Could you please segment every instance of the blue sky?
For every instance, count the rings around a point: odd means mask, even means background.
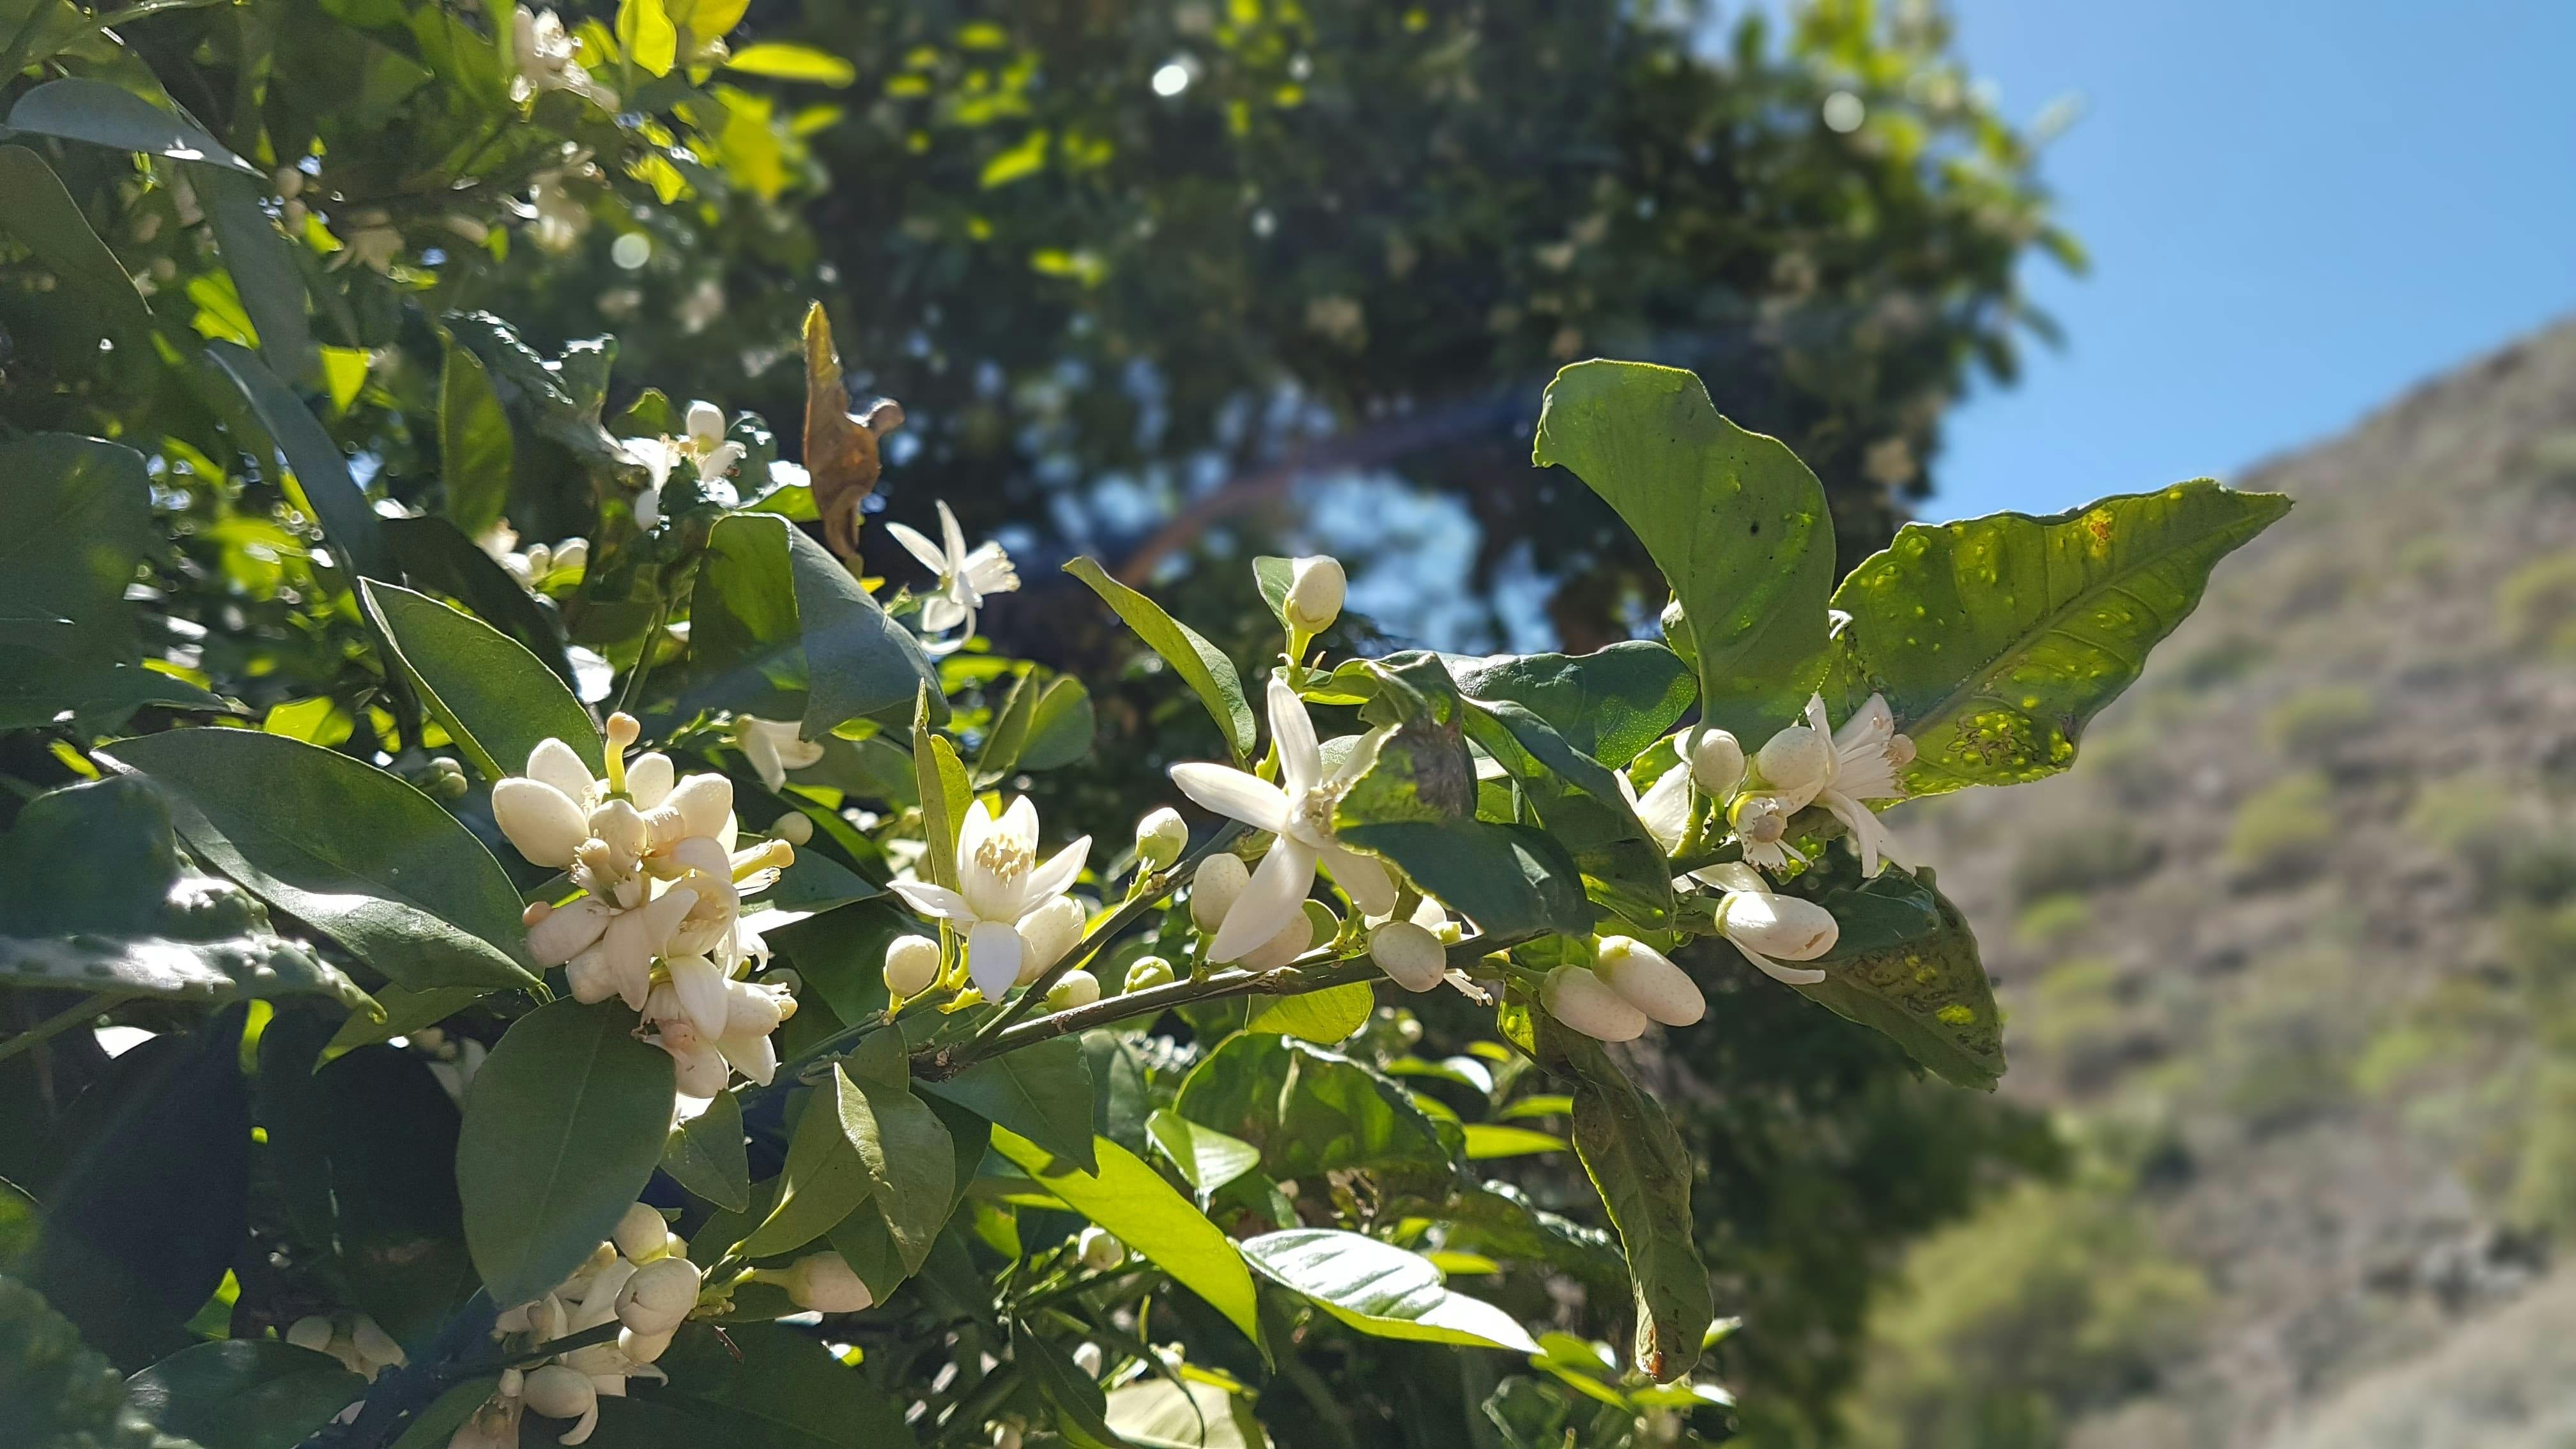
[[[1952,0],[1960,51],[1976,72],[2001,84],[2006,114],[2024,122],[2064,93],[2081,98],[2083,117],[2047,150],[2042,171],[2094,261],[2090,275],[2072,279],[2044,260],[2030,266],[2031,291],[2069,333],[2062,352],[2034,344],[2017,388],[1980,391],[1953,414],[1928,517],[1943,518],[2014,508],[2042,512],[2203,474],[2226,477],[2265,457],[2333,434],[2408,386],[2576,308],[2576,0],[2496,0],[2403,4],[2386,0]]]

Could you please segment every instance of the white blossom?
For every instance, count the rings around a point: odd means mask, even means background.
[[[1836,730],[1830,728],[1822,695],[1810,697],[1805,724],[1785,729],[1763,748],[1760,764],[1766,785],[1781,795],[1787,814],[1814,802],[1843,822],[1866,875],[1875,875],[1892,850],[1888,830],[1865,802],[1898,798],[1904,793],[1896,775],[1914,757],[1912,741],[1895,732],[1891,710],[1883,696],[1874,694]],[[1779,771],[1775,773],[1774,746],[1781,746]]]
[[[1320,633],[1336,622],[1345,602],[1347,583],[1345,570],[1338,560],[1327,555],[1292,559],[1292,580],[1282,605],[1288,623],[1308,636]]]
[[[1643,1034],[1649,1018],[1589,968],[1569,963],[1552,969],[1542,981],[1541,1001],[1549,1015],[1576,1032],[1607,1042],[1630,1041]]]
[[[769,720],[743,715],[734,720],[735,741],[765,786],[774,794],[783,788],[787,771],[811,767],[824,757],[823,743],[801,739],[799,724]]]
[[[1409,992],[1428,992],[1442,983],[1448,971],[1446,950],[1437,935],[1420,924],[1410,920],[1385,922],[1372,928],[1366,940],[1370,957],[1389,978]]]
[[[1381,735],[1366,735],[1329,777],[1323,770],[1320,746],[1302,701],[1287,683],[1274,676],[1268,686],[1268,713],[1282,780],[1276,785],[1246,772],[1206,762],[1171,766],[1170,776],[1183,792],[1203,807],[1275,835],[1270,848],[1208,945],[1207,960],[1221,963],[1236,960],[1277,935],[1302,908],[1320,862],[1365,915],[1384,915],[1393,909],[1397,890],[1385,865],[1338,843],[1332,832],[1333,811],[1344,794],[1374,764]]]
[[[957,855],[957,890],[918,880],[896,880],[892,888],[922,914],[950,921],[966,932],[969,976],[988,999],[999,1000],[1018,981],[1025,947],[1018,925],[1069,887],[1084,867],[1092,840],[1085,835],[1040,864],[1035,856],[1040,827],[1034,803],[1024,795],[1016,799],[997,823],[981,798],[968,810],[961,826]]]
[[[578,94],[610,113],[619,109],[617,93],[594,80],[576,58],[577,44],[555,11],[533,12],[524,4],[515,8],[512,35],[518,73],[511,81],[512,101],[524,105],[542,91],[559,90]]]
[[[1839,924],[1828,910],[1802,898],[1773,893],[1750,867],[1737,863],[1713,867],[1701,874],[1727,891],[1717,910],[1717,928],[1756,968],[1787,985],[1811,985],[1827,979],[1822,969],[1787,966],[1782,962],[1811,960],[1831,950],[1838,939]]]
[[[988,541],[969,552],[965,545],[962,529],[949,505],[943,500],[936,502],[943,538],[937,544],[917,530],[895,521],[885,524],[890,535],[937,577],[933,592],[924,598],[921,614],[922,628],[933,636],[959,630],[953,638],[931,650],[934,655],[954,651],[974,636],[976,615],[988,595],[1017,590],[1020,581],[1008,556],[998,542]]]
[[[1595,973],[1623,998],[1657,1022],[1671,1026],[1686,1026],[1701,1020],[1706,1010],[1705,996],[1686,972],[1650,945],[1627,936],[1615,935],[1601,938],[1597,946]]]

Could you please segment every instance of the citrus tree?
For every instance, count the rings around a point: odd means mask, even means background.
[[[828,324],[776,298],[777,350],[803,359],[804,414],[777,420],[651,392],[609,409],[610,339],[542,351],[487,311],[603,219],[625,236],[770,226],[805,177],[796,119],[726,77],[829,78],[821,52],[724,44],[740,13],[633,0],[609,23],[353,4],[83,10],[49,0],[8,19],[13,77],[0,312],[11,342],[0,498],[0,1013],[0,1423],[9,1441],[234,1445],[1668,1443],[1724,1438],[1729,1398],[1702,1353],[1730,1331],[1693,1228],[1692,1163],[1646,1035],[1700,1031],[1711,990],[1793,994],[1882,1034],[1947,1081],[1990,1088],[2004,1070],[1998,1021],[1969,927],[1881,817],[1902,799],[2047,776],[2199,597],[2208,570],[2287,507],[2201,481],[2062,514],[1913,527],[1841,572],[1825,490],[1786,445],[1728,422],[1690,372],[1608,360],[1566,366],[1541,398],[1532,458],[1612,509],[1670,591],[1660,637],[1572,655],[1337,657],[1343,571],[1330,557],[1254,561],[1277,650],[1256,673],[1089,558],[1064,569],[1131,643],[1117,675],[1083,679],[992,651],[978,617],[1022,583],[1011,557],[939,506],[937,536],[864,513],[899,406],[856,406]],[[1185,755],[1149,809],[1041,819],[1038,786],[1089,757],[1115,707]],[[1454,1055],[1418,1053],[1431,1015],[1476,1026]]]

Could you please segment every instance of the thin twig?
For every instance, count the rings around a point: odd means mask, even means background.
[[[136,993],[110,991],[96,994],[0,1044],[0,1060],[5,1060],[31,1048],[36,1044],[135,998]]]

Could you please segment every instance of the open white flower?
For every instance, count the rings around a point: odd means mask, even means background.
[[[782,789],[788,770],[808,768],[822,760],[825,750],[821,742],[801,739],[798,724],[761,719],[747,715],[735,717],[735,741],[765,785],[773,793]]]
[[[1677,765],[1665,770],[1641,797],[1624,769],[1611,771],[1622,794],[1650,835],[1667,854],[1679,847],[1688,826],[1692,772],[1687,766]]]
[[[969,809],[961,825],[957,865],[959,888],[955,890],[919,880],[896,880],[892,888],[920,913],[952,921],[967,933],[969,976],[988,999],[999,1000],[1018,981],[1025,945],[1018,926],[1062,894],[1083,870],[1092,839],[1085,835],[1040,864],[1035,855],[1040,828],[1034,802],[1024,796],[1017,798],[997,823],[981,798]]]
[[[944,499],[936,504],[942,527],[942,542],[936,543],[914,528],[891,521],[885,526],[895,539],[937,578],[934,593],[924,599],[921,616],[923,630],[935,635],[958,629],[956,637],[932,649],[933,653],[952,652],[973,636],[976,615],[987,595],[1017,590],[1020,581],[1010,560],[998,542],[988,541],[971,551],[966,548],[962,528]]]
[[[701,488],[713,490],[743,459],[747,451],[742,443],[725,440],[723,413],[714,405],[703,400],[693,402],[687,411],[684,437],[624,438],[616,443],[620,458],[645,469],[651,481],[633,503],[638,526],[650,530],[660,521],[660,495],[671,474],[683,460],[692,464]],[[718,500],[729,504],[733,501],[729,488]]]
[[[1171,766],[1170,776],[1183,792],[1203,807],[1277,836],[1239,898],[1232,902],[1207,951],[1208,961],[1234,962],[1277,936],[1301,909],[1320,862],[1367,917],[1391,913],[1398,894],[1386,866],[1337,842],[1332,833],[1333,812],[1343,795],[1375,762],[1379,735],[1366,736],[1330,776],[1324,774],[1319,741],[1301,700],[1288,684],[1273,676],[1267,692],[1268,716],[1283,778],[1276,785],[1243,771],[1207,762]]]
[[[1895,732],[1891,709],[1882,695],[1874,694],[1836,730],[1829,729],[1822,696],[1812,696],[1806,711],[1808,729],[1831,742],[1829,762],[1811,800],[1843,822],[1866,875],[1875,875],[1892,852],[1892,840],[1886,826],[1865,802],[1898,798],[1904,793],[1896,775],[1913,757],[1912,741]]]

